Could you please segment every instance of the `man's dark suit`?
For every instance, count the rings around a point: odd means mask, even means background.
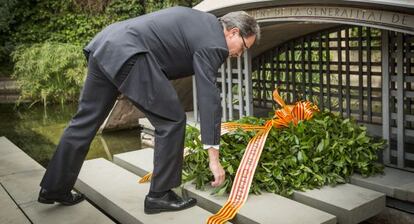
[[[98,34],[84,49],[88,62],[88,75],[80,99],[78,111],[66,129],[41,183],[42,188],[52,192],[68,192],[73,188],[91,141],[113,105],[119,92],[127,96],[148,118],[155,128],[155,141],[154,168],[151,186],[151,191],[164,191],[180,185],[186,117],[175,91],[169,81],[194,74],[196,82],[198,102],[200,114],[202,141],[204,144],[215,145],[219,144],[220,132],[221,108],[219,91],[215,85],[218,68],[229,55],[222,26],[214,15],[183,7],[174,7],[110,25]]]

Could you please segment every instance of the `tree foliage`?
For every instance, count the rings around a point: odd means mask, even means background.
[[[0,54],[0,62],[5,61],[7,60],[12,48],[11,44],[9,40],[9,37],[11,33],[11,24],[13,23],[14,17],[13,9],[14,9],[17,3],[17,0],[0,0]]]
[[[84,46],[101,30],[108,25],[115,22],[135,17],[170,6],[177,5],[192,6],[201,1],[152,0],[24,0],[0,0],[1,11],[0,26],[0,67],[9,67],[8,64],[15,63],[15,76],[23,86],[23,98],[42,99],[52,102],[77,99],[76,94],[80,89],[80,85],[74,84],[72,79],[68,79],[66,84],[64,79],[58,82],[54,78],[60,77],[51,70],[63,72],[59,76],[64,76],[75,71],[82,72],[82,74],[77,74],[76,77],[85,77],[85,69],[80,69],[81,64],[85,68],[84,57],[81,53]],[[69,88],[66,95],[57,94],[58,90],[54,89],[57,84],[63,88]],[[16,49],[12,62],[9,55]],[[72,65],[68,67],[59,67],[63,64]],[[43,81],[42,83],[36,82],[35,77]],[[46,88],[50,80],[52,87]],[[69,53],[68,57],[63,57],[65,52]],[[45,60],[52,60],[56,66]],[[50,47],[54,46],[59,48],[56,50]],[[51,66],[49,70],[44,65]],[[28,81],[33,81],[32,86]],[[75,64],[70,61],[64,60],[72,60]],[[78,90],[74,91],[75,86]],[[49,48],[50,52],[46,52]]]
[[[30,99],[36,101],[42,101],[45,105],[49,102],[59,102],[63,104],[64,102],[77,100],[79,92],[83,83],[86,72],[86,62],[82,53],[79,45],[64,43],[52,43],[47,42],[28,46],[20,46],[13,54],[13,59],[15,62],[15,68],[13,77],[17,79],[22,91],[22,99]]]

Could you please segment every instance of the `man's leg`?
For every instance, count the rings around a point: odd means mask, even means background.
[[[79,174],[81,167],[89,149],[90,144],[100,126],[103,122],[110,111],[119,93],[117,89],[101,71],[96,64],[92,56],[88,65],[88,74],[81,94],[77,113],[72,119],[63,134],[51,161],[49,163],[46,171],[40,186],[51,194],[66,194],[71,191]]]
[[[179,210],[187,208],[196,204],[195,199],[183,200],[174,194],[170,189],[179,186],[181,182],[185,130],[186,122],[186,116],[175,90],[158,65],[158,64],[150,53],[139,56],[136,63],[129,74],[119,88],[121,92],[131,100],[137,108],[143,112],[155,128],[154,166],[153,175],[151,181],[150,194],[146,197],[145,208],[145,213],[157,213],[162,211]],[[169,198],[167,202],[163,199],[154,198],[159,196],[160,198],[164,195]],[[158,196],[153,192],[160,192]],[[172,206],[165,206],[167,204]]]
[[[179,117],[173,119],[160,116],[156,114],[146,111],[145,114],[155,129],[154,162],[154,168],[151,183],[150,191],[155,192],[164,192],[181,185],[181,183],[184,142],[186,121],[186,117],[183,111]],[[173,108],[172,104],[176,103],[180,106],[179,102],[172,102],[168,105]]]

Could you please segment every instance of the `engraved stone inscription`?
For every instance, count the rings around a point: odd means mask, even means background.
[[[333,20],[354,20],[367,23],[381,24],[385,24],[413,29],[414,29],[414,15],[405,14],[387,11],[366,9],[346,7],[335,7],[327,6],[329,7],[318,6],[306,7],[280,7],[257,9],[248,11],[249,14],[260,20],[275,18],[299,18],[308,17],[324,19],[329,18]]]

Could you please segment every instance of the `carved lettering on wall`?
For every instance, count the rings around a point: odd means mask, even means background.
[[[346,20],[354,20],[358,22],[368,23],[381,25],[382,24],[390,25],[396,27],[405,27],[410,30],[414,30],[414,15],[405,14],[380,10],[375,10],[355,8],[345,7],[332,7],[314,6],[308,7],[304,6],[302,7],[283,7],[265,8],[253,10],[249,10],[248,13],[253,16],[258,20],[290,18],[300,18],[327,19],[331,19],[335,21]]]

